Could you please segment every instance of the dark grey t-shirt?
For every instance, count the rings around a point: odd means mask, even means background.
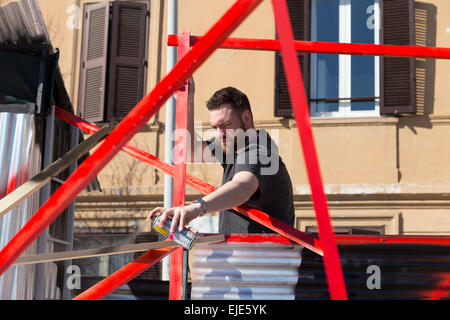
[[[278,153],[278,149],[275,143],[265,130],[258,130],[256,137],[252,138],[240,152],[231,154],[225,155],[220,144],[214,139],[207,141],[208,145],[212,152],[222,165],[224,169],[222,185],[233,179],[234,175],[241,171],[248,171],[254,174],[260,183],[258,189],[245,204],[253,208],[260,210],[281,221],[291,226],[294,224],[294,214],[293,193],[291,180],[284,163]],[[220,212],[219,221],[219,233],[230,234],[241,234],[274,233],[273,231],[250,219],[240,214],[236,211],[232,209]]]

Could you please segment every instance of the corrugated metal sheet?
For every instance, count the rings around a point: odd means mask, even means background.
[[[404,299],[429,299],[433,298],[450,299],[450,246],[421,245],[417,244],[405,245],[383,244],[368,244],[366,245],[339,245],[339,251],[349,298],[355,300],[368,300],[381,299],[385,300]],[[328,287],[322,257],[304,249],[302,266],[300,267],[299,282],[296,288],[296,299],[329,299]],[[375,265],[379,267],[380,273],[380,289],[368,287],[367,282],[373,283],[374,278],[368,278],[376,274],[367,267]]]
[[[33,41],[42,41],[50,39],[44,22],[41,18],[39,7],[36,0],[20,0],[22,1],[12,2],[0,7],[0,43],[30,43]]]
[[[35,131],[34,114],[20,114],[0,112],[0,167],[2,173],[0,183],[0,197],[2,197],[16,188],[26,181],[33,175],[39,172],[41,159],[40,151],[35,144]],[[18,266],[9,268],[0,278],[0,299],[32,299],[34,286],[34,266]],[[0,219],[0,247],[4,247],[34,213],[39,207],[39,202],[38,194],[34,194],[27,199],[19,206],[9,212]],[[35,247],[31,246],[26,250],[25,254],[30,254],[35,253]]]
[[[298,269],[302,260],[302,246],[271,243],[237,243],[229,242],[220,244],[199,244],[193,250],[193,267],[191,271],[192,283],[191,299],[195,300],[200,299],[261,299],[282,300],[295,298],[295,289],[298,278]]]

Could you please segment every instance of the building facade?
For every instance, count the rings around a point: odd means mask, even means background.
[[[386,58],[338,55],[299,54],[309,100],[312,126],[333,225],[338,233],[368,233],[392,235],[450,235],[450,89],[450,62],[446,60]],[[54,46],[61,50],[60,65],[68,91],[79,115],[98,123],[121,119],[166,73],[167,31],[167,1],[122,1],[93,3],[87,0],[39,0]],[[247,93],[251,104],[256,128],[265,128],[278,144],[280,154],[289,171],[293,184],[296,213],[295,227],[301,231],[318,232],[296,124],[292,117],[280,58],[276,52],[218,49],[195,73],[195,113],[196,127],[203,137],[209,136],[209,115],[205,103],[216,90],[228,86],[233,86]],[[303,40],[450,47],[450,3],[446,0],[401,1],[377,0],[288,0],[296,40]],[[79,234],[110,234],[110,239],[134,234],[151,209],[163,204],[164,176],[160,171],[120,152],[98,176],[103,192],[80,193],[76,203],[76,229]],[[235,1],[178,0],[178,30],[188,29],[192,35],[202,36]],[[230,36],[242,38],[277,39],[271,1],[265,0]],[[165,107],[163,107],[130,143],[163,159],[165,139]],[[187,172],[215,186],[220,186],[223,168],[218,164],[188,164]],[[187,202],[199,196],[198,192],[187,187]],[[216,223],[216,215],[210,214],[207,223]],[[117,241],[105,240],[104,244]],[[107,268],[102,273],[113,271]]]

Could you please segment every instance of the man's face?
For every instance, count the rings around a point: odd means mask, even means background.
[[[241,129],[244,131],[247,129],[241,115],[237,112],[233,111],[232,107],[228,104],[224,104],[217,109],[210,110],[210,123],[215,132],[214,135],[217,141],[221,143],[224,152],[236,150],[236,144],[237,138],[236,133],[243,132],[240,130],[236,131],[237,129]]]

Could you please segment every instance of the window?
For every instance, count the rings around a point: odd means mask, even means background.
[[[310,112],[312,116],[350,117],[355,116],[379,116],[379,82],[374,80],[379,77],[379,57],[345,55],[311,54]],[[378,21],[378,0],[312,0],[311,17],[311,41],[341,42],[346,43],[366,43],[379,44],[378,29],[373,21]]]
[[[315,117],[368,117],[383,114],[416,113],[414,71],[414,59],[404,58],[391,58],[351,55],[315,54],[298,54],[310,107],[310,116]],[[317,41],[351,43],[414,45],[413,0],[287,0],[295,39]],[[275,105],[275,116],[290,116],[292,112],[287,85],[280,55],[278,53],[276,98]]]
[[[97,122],[115,120],[120,120],[144,97],[145,79],[147,71],[147,46],[149,13],[146,2],[115,1],[109,2],[89,3],[85,5],[84,12],[78,107],[78,114],[87,121]]]

